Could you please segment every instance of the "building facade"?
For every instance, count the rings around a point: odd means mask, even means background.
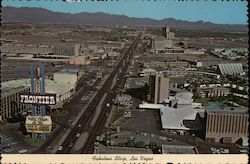
[[[9,118],[18,114],[20,114],[23,112],[25,112],[32,108],[30,104],[24,104],[20,103],[20,100],[19,95],[22,93],[29,93],[30,91],[30,87],[19,86],[21,87],[11,88],[5,88],[2,90],[1,103],[1,112],[0,121],[5,121]]]
[[[163,36],[168,39],[174,39],[174,33],[172,32],[170,32],[170,28],[167,26],[166,26],[162,28],[162,36]]]
[[[69,64],[72,65],[85,65],[90,64],[91,61],[90,60],[88,56],[76,56],[78,57],[73,57],[69,59]]]
[[[79,56],[81,53],[81,48],[80,44],[75,44],[77,45],[67,46],[57,46],[53,47],[53,51],[52,49],[53,55],[66,56]]]
[[[233,143],[248,136],[248,111],[246,110],[218,110],[214,111],[214,110],[207,109],[205,112],[205,140],[214,142]]]
[[[162,103],[165,99],[169,97],[169,85],[170,78],[165,75],[161,73],[154,73],[150,75],[149,80],[149,92],[147,96],[147,100],[150,102],[157,103]]]
[[[171,48],[172,46],[172,40],[162,37],[156,37],[155,39],[154,37],[151,41],[151,47],[152,49],[161,50],[165,50],[167,48]]]
[[[199,88],[198,90],[198,94],[201,98],[216,97],[224,96],[228,96],[229,93],[230,95],[230,90],[229,88],[219,87],[205,87],[203,88]]]

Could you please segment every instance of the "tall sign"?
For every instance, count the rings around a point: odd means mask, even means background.
[[[32,63],[31,72],[31,93],[26,93],[20,94],[20,102],[26,104],[32,104],[32,111],[31,115],[27,116],[26,119],[25,124],[27,132],[33,133],[32,134],[32,138],[34,139],[39,138],[44,139],[46,138],[46,134],[51,132],[52,125],[52,121],[50,116],[46,116],[46,110],[45,105],[52,105],[56,104],[56,95],[54,94],[45,93],[45,84],[44,65],[42,64],[37,65],[33,64]]]

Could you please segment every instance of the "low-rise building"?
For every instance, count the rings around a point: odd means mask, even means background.
[[[218,64],[219,72],[223,75],[231,75],[242,74],[243,72],[243,68],[242,63],[226,63],[224,64]]]
[[[230,90],[229,88],[219,87],[201,87],[203,88],[198,88],[198,95],[202,98],[213,97],[228,96],[226,95],[230,94]]]
[[[69,59],[69,64],[74,65],[83,65],[90,64],[91,61],[90,60],[88,56],[76,56],[78,57],[73,57]]]
[[[199,113],[201,112],[202,114],[203,110],[201,109],[194,109],[192,105],[188,105],[177,109],[167,106],[162,106],[160,109],[160,115],[162,124],[162,128],[166,131],[177,131],[181,130],[184,131],[188,131],[192,130],[193,131],[197,131],[201,129],[202,127],[200,115]]]

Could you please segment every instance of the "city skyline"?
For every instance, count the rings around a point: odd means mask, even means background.
[[[49,10],[59,12],[75,14],[75,13],[86,12],[92,13],[101,12],[111,14],[120,15],[124,15],[129,17],[144,18],[149,18],[159,20],[170,18],[186,21],[194,22],[201,21],[214,23],[219,24],[247,24],[247,1],[227,2],[210,2],[206,1],[200,2],[193,1],[189,2],[167,1],[128,1],[121,1],[95,2],[91,1],[73,2],[61,2],[55,1],[46,3],[37,1],[21,1],[20,3],[16,3],[13,1],[3,1],[3,6],[22,7],[32,7],[48,9]],[[143,5],[143,8],[140,7]]]

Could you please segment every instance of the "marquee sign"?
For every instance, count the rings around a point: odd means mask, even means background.
[[[26,117],[25,125],[27,132],[34,133],[50,133],[52,128],[52,120],[50,116],[32,116],[30,115]]]
[[[46,133],[50,133],[52,128],[52,125],[25,125],[26,129],[28,133],[42,133],[42,134]]]
[[[56,103],[56,94],[47,94],[41,95],[25,94],[20,94],[20,102],[25,104],[29,104],[44,105],[55,105]]]

